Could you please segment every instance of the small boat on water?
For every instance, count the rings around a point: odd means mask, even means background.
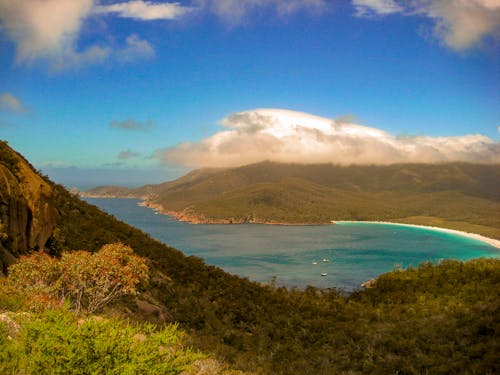
[[[312,265],[317,265],[317,263],[318,262],[314,261],[313,260]]]
[[[326,258],[325,259],[324,257],[323,262],[329,262],[330,260]]]
[[[321,273],[321,276],[327,276],[327,273]]]

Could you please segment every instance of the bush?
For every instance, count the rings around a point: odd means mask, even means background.
[[[97,253],[92,253],[81,251],[67,252],[63,254],[60,260],[50,257],[44,253],[39,252],[21,258],[19,262],[11,267],[9,277],[14,286],[26,294],[31,310],[39,310],[46,305],[52,306],[63,304],[66,300],[70,305],[71,309],[77,313],[84,312],[91,314],[99,310],[104,306],[126,295],[133,295],[138,293],[138,287],[148,282],[148,268],[143,258],[136,256],[131,248],[120,243],[104,245]]]
[[[192,364],[203,356],[183,347],[181,342],[182,334],[175,325],[169,325],[159,330],[152,324],[131,325],[119,320],[92,317],[85,320],[79,320],[72,313],[62,309],[52,309],[38,315],[29,314],[18,317],[23,328],[19,337],[13,339],[8,337],[0,325],[0,372],[6,374],[174,374],[178,374],[190,368]]]

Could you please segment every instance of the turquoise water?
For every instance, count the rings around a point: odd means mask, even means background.
[[[381,224],[351,223],[333,225],[283,226],[250,224],[232,225],[193,225],[173,220],[169,216],[155,214],[153,210],[138,205],[139,200],[86,198],[88,202],[95,205],[123,221],[148,233],[155,238],[190,255],[200,256],[209,264],[218,266],[228,272],[262,282],[270,282],[274,276],[278,285],[303,287],[311,285],[323,288],[334,287],[350,290],[358,288],[361,283],[399,266],[406,267],[426,261],[437,261],[451,258],[464,260],[480,257],[500,257],[500,250],[488,244],[461,236],[419,228],[394,226]]]

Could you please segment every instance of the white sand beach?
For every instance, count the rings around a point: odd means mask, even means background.
[[[382,224],[398,226],[412,227],[421,228],[443,232],[453,234],[459,235],[478,240],[489,244],[499,249],[500,249],[500,240],[490,238],[477,234],[439,227],[429,226],[410,224],[399,223],[380,221],[333,221],[337,224],[348,223],[353,223]]]

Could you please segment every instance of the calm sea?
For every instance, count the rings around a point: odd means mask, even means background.
[[[481,257],[491,257],[500,258],[500,250],[490,245],[461,236],[418,228],[393,226],[380,224],[355,223],[330,225],[292,226],[260,225],[256,224],[226,225],[192,225],[174,220],[167,216],[156,214],[153,210],[138,205],[138,199],[110,199],[88,198],[86,200],[123,221],[148,233],[155,238],[190,255],[195,255],[204,259],[206,263],[218,266],[228,272],[260,282],[270,282],[275,276],[277,285],[303,287],[311,285],[323,288],[336,287],[349,291],[358,288],[361,283],[397,267],[415,266],[424,261],[437,261],[450,258],[464,260]]]

